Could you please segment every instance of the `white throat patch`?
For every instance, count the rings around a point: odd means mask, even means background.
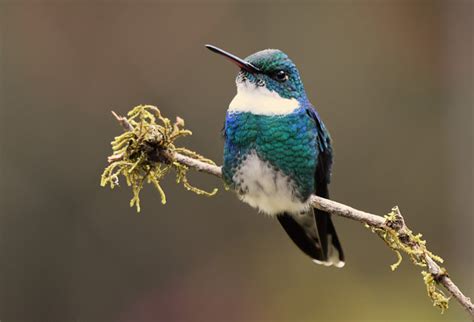
[[[268,90],[266,87],[260,87],[247,83],[237,83],[237,93],[231,102],[228,109],[229,112],[249,112],[258,115],[283,115],[290,114],[299,107],[299,102],[295,98],[289,99],[281,97],[277,92]]]

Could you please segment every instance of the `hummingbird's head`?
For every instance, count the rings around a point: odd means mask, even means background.
[[[255,53],[245,58],[245,61],[258,69],[257,72],[243,68],[241,68],[236,80],[237,85],[242,84],[249,86],[253,85],[257,87],[264,87],[270,91],[278,93],[282,97],[288,99],[299,99],[306,95],[303,86],[300,76],[295,64],[291,60],[285,53],[277,49],[267,49]]]
[[[306,99],[306,94],[298,71],[296,66],[286,54],[279,50],[275,49],[268,49],[257,52],[243,59],[238,57],[212,45],[205,45],[208,49],[223,56],[240,67],[240,71],[237,76],[236,81],[238,94],[231,103],[230,109],[242,111],[249,111],[255,113],[258,108],[260,114],[284,114],[292,111],[299,106],[299,101]]]

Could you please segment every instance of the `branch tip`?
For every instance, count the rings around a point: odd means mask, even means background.
[[[130,206],[135,206],[137,211],[140,212],[140,200],[139,195],[145,183],[152,184],[160,194],[162,203],[166,204],[166,196],[160,182],[171,170],[175,170],[177,183],[182,183],[186,189],[205,196],[211,196],[217,193],[217,189],[207,192],[190,184],[186,175],[190,167],[175,160],[175,154],[180,153],[194,160],[215,166],[214,162],[201,156],[195,152],[175,145],[175,140],[181,137],[191,135],[191,131],[184,129],[184,120],[178,117],[174,123],[162,116],[158,108],[151,105],[140,105],[128,112],[128,117],[123,117],[112,111],[112,114],[126,132],[116,137],[112,143],[113,154],[108,157],[109,166],[104,170],[101,179],[101,186],[109,185],[113,188],[118,185],[119,176],[123,176],[128,186],[132,187],[133,196],[130,202]]]

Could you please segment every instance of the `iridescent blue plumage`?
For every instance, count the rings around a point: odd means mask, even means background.
[[[254,54],[243,60],[210,45],[211,50],[223,55],[242,68],[237,77],[237,94],[229,106],[226,116],[224,132],[225,138],[223,176],[226,184],[236,191],[243,201],[265,213],[276,216],[285,230],[300,249],[312,258],[315,262],[340,267],[344,265],[344,255],[329,214],[312,208],[309,198],[313,193],[328,198],[328,186],[330,179],[332,160],[332,150],[330,136],[318,114],[307,98],[298,70],[288,56],[279,50],[265,50]]]
[[[240,189],[240,182],[233,182],[233,177],[244,157],[253,151],[264,161],[279,169],[282,173],[295,181],[297,197],[304,201],[315,191],[314,175],[320,147],[317,143],[317,130],[314,120],[308,116],[307,108],[301,107],[290,114],[277,116],[257,115],[248,112],[238,113],[228,113],[226,118],[225,135],[224,165],[223,170],[225,182],[236,189]]]

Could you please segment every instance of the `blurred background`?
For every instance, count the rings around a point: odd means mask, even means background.
[[[217,179],[201,174],[192,175],[193,183],[205,188],[222,188],[214,199],[197,196],[176,185],[172,177],[164,184],[169,202],[163,207],[156,191],[148,186],[142,196],[142,214],[127,206],[132,193],[124,186],[113,191],[99,187],[99,178],[110,152],[110,140],[122,131],[110,114],[111,109],[123,114],[134,106],[143,103],[158,105],[167,117],[182,116],[195,135],[180,142],[221,163],[223,144],[220,134],[227,105],[235,94],[236,67],[203,48],[209,42],[244,57],[263,48],[278,48],[286,52],[299,67],[307,92],[332,134],[336,156],[331,190],[333,199],[370,212],[384,214],[397,203],[412,229],[423,233],[431,250],[445,259],[448,270],[467,295],[474,296],[473,215],[473,1],[207,1],[0,1],[0,321],[100,321],[196,321],[215,322],[248,321],[469,321],[463,309],[454,300],[444,316],[430,304],[418,269],[406,259],[395,273],[389,270],[396,257],[384,243],[359,223],[340,218],[334,219],[347,255],[347,265],[342,270],[314,265],[294,246],[276,221],[261,215],[224,190]]]

